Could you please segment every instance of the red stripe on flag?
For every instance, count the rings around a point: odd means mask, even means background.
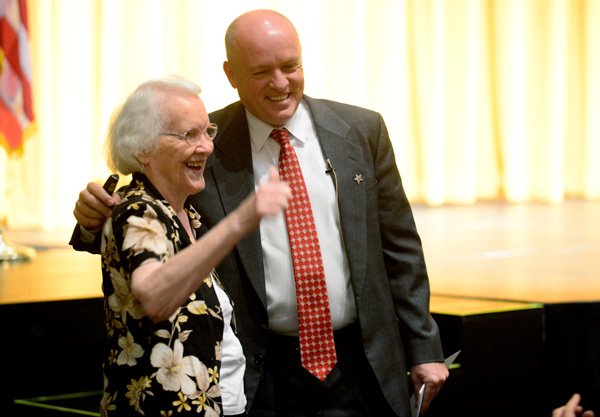
[[[18,149],[22,144],[22,130],[20,124],[17,120],[12,111],[5,106],[4,102],[0,100],[0,136],[4,136],[9,149]]]
[[[19,66],[19,51],[18,44],[17,35],[14,29],[5,17],[0,17],[0,47],[4,52],[5,57],[11,65],[15,68]]]
[[[26,30],[28,33],[28,21],[27,4],[27,0],[19,0],[19,7],[20,21],[22,25]]]

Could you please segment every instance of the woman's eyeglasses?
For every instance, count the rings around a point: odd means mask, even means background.
[[[173,136],[185,140],[188,145],[192,146],[197,145],[200,141],[203,134],[211,141],[216,137],[218,131],[218,127],[215,123],[211,123],[203,130],[196,128],[192,128],[183,133],[166,132],[162,132],[161,135]]]

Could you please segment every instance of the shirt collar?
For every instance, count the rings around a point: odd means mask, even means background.
[[[304,100],[302,100],[293,116],[288,121],[284,126],[291,134],[295,138],[305,143],[312,128],[312,119],[308,108]],[[246,114],[249,130],[251,140],[255,149],[259,152],[267,141],[271,132],[274,128],[268,124],[260,120],[246,109]]]

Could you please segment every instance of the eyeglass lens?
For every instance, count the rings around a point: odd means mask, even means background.
[[[185,139],[189,144],[198,142],[203,131],[197,128],[192,128],[185,133]],[[204,131],[208,137],[212,140],[216,136],[218,129],[216,123],[212,123],[208,125]]]

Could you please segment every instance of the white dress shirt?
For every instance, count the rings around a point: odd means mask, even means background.
[[[315,220],[323,260],[333,326],[334,330],[342,328],[356,320],[356,309],[346,254],[343,247],[335,189],[331,174],[326,173],[327,167],[312,118],[306,105],[303,101],[294,115],[284,127],[290,132],[290,141],[297,155],[304,177]],[[266,286],[269,329],[274,332],[286,335],[298,335],[297,301],[289,242],[284,215],[280,214],[276,216],[263,218],[260,224],[260,228]],[[252,155],[255,186],[267,179],[270,166],[278,166],[280,145],[269,137],[273,128],[246,111],[252,145]]]

